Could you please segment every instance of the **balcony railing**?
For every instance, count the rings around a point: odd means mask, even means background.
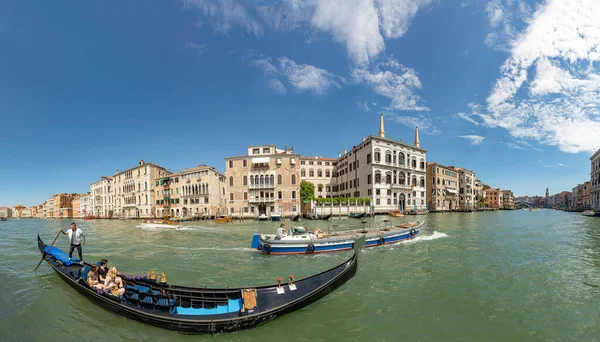
[[[411,186],[407,184],[391,184],[391,188],[393,189],[410,190],[411,188]]]
[[[250,189],[271,189],[275,188],[275,184],[271,183],[267,183],[269,184],[249,184],[248,187]]]
[[[258,198],[249,198],[249,203],[271,203],[275,202],[275,198],[271,197],[260,197]]]

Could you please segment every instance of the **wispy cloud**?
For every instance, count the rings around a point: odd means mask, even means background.
[[[463,135],[457,137],[467,139],[471,141],[471,145],[478,145],[482,143],[485,138],[485,137],[477,135]]]
[[[194,50],[197,56],[200,57],[206,52],[206,44],[200,44],[192,42],[188,42],[186,45],[186,48]]]
[[[598,66],[600,59],[600,34],[600,23],[597,19],[597,13],[600,13],[600,2],[596,0],[566,1],[545,1],[527,21],[528,27],[511,42],[510,56],[501,67],[500,75],[487,99],[485,110],[477,114],[487,126],[504,128],[516,139],[534,139],[543,144],[555,146],[566,153],[593,152],[600,147],[600,73]],[[522,18],[527,18],[529,9],[517,1],[506,2],[520,6],[515,9]],[[490,26],[501,22],[502,15],[489,12]]]
[[[516,149],[523,150],[524,148],[514,143],[510,142],[501,142],[504,144],[510,147],[511,148]]]
[[[539,165],[541,165],[543,167],[548,168],[552,167],[551,166],[544,163],[540,160],[538,161]]]
[[[370,111],[370,109],[368,101],[365,101],[357,103],[357,106],[361,109],[366,112]]]
[[[457,113],[457,116],[471,123],[476,126],[479,126],[479,123],[472,118],[472,115],[467,114],[462,112],[458,112],[460,113]]]
[[[564,167],[565,165],[561,163],[554,165],[550,165],[546,164],[540,160],[538,162],[542,167],[549,168],[555,168]]]
[[[384,113],[384,116],[390,120],[404,125],[411,128],[415,128],[418,127],[420,132],[422,132],[431,135],[439,134],[440,132],[432,123],[431,118],[425,116],[415,117],[413,116],[399,115],[387,112],[389,113]]]
[[[277,94],[287,94],[287,87],[283,84],[285,82],[299,93],[308,92],[321,96],[325,95],[330,88],[341,88],[341,84],[345,82],[343,78],[327,71],[311,65],[303,64],[298,64],[286,57],[280,58],[275,61],[270,57],[252,52],[250,54],[251,64],[261,70],[267,79],[268,86]]]
[[[352,76],[354,81],[368,86],[377,93],[392,100],[387,108],[393,110],[408,111],[406,110],[419,111],[429,111],[429,108],[423,105],[420,97],[415,92],[423,88],[415,70],[410,68],[406,67],[390,57],[384,61],[377,64],[369,69],[356,68],[352,70]]]

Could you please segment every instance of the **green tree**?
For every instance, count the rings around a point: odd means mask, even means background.
[[[304,203],[314,198],[314,193],[315,189],[314,184],[311,183],[303,180],[300,184],[300,198],[302,203]]]

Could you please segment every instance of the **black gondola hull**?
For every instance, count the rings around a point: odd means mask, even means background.
[[[280,305],[281,299],[273,294],[278,286],[255,287],[260,297],[259,306],[263,306],[262,310],[244,315],[237,313],[232,313],[225,316],[235,315],[239,317],[226,317],[221,319],[216,317],[201,319],[196,316],[184,317],[166,312],[159,312],[131,305],[118,300],[117,298],[97,293],[79,279],[75,279],[69,272],[77,271],[80,265],[65,266],[56,260],[53,256],[45,255],[45,260],[64,281],[95,304],[109,311],[140,322],[162,328],[188,333],[213,333],[232,332],[252,328],[268,322],[280,316],[302,308],[320,299],[344,284],[356,274],[358,263],[356,253],[353,257],[340,265],[329,270],[308,278],[296,281],[297,286],[305,291],[289,291],[284,297],[291,299],[286,304]],[[175,293],[184,292],[194,288],[179,287],[165,284],[162,289],[166,291]],[[45,246],[38,235],[38,243],[40,251],[43,256]],[[232,291],[236,290],[212,289],[199,288],[193,290],[204,291]],[[332,277],[327,281],[322,281],[328,277]],[[307,291],[313,285],[314,289]],[[294,296],[298,292],[298,299]]]

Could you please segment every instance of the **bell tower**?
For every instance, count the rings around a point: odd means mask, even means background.
[[[380,114],[380,121],[379,136],[383,138],[384,137],[385,137],[384,123],[383,114]]]

